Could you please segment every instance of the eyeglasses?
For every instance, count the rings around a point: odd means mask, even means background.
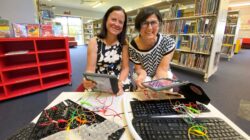
[[[153,21],[145,21],[141,23],[141,27],[144,28],[148,27],[150,24],[153,28],[154,27],[158,26],[159,22],[155,20]]]

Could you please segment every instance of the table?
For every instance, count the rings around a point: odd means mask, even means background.
[[[132,136],[137,140],[141,140],[141,139],[137,133],[132,125],[132,121],[133,117],[132,113],[128,113],[132,111],[131,109],[130,102],[131,101],[136,98],[137,99],[141,101],[146,100],[150,100],[167,99],[176,98],[176,96],[170,96],[166,95],[166,96],[163,95],[159,96],[155,95],[155,93],[154,92],[150,93],[146,96],[144,94],[136,92],[132,92],[134,93],[126,94],[124,99],[123,102],[125,117],[127,121],[127,124]],[[212,105],[210,104],[206,105],[205,105],[211,112],[199,114],[199,117],[217,117],[222,119],[226,122],[240,134],[247,139],[250,139],[250,137],[242,130],[228,118]],[[170,116],[166,116],[169,117],[177,117],[177,115],[172,115]],[[180,116],[179,114],[178,116]]]
[[[102,103],[101,105],[96,99],[96,97],[100,95],[100,93],[88,92],[62,92],[59,96],[50,103],[45,109],[48,109],[67,99],[69,99],[77,103],[81,102],[80,101],[80,99],[85,99],[94,106],[97,107],[102,107]],[[127,94],[120,95],[122,96],[117,96],[110,94],[106,93],[102,93],[100,97],[98,97],[98,100],[102,102],[105,100],[107,100],[107,104],[112,103],[112,105],[108,108],[113,109],[118,113],[122,113],[123,111],[123,106],[122,101],[123,97]],[[120,117],[122,118],[110,116],[106,116],[102,113],[100,112],[96,114],[98,114],[104,117],[109,120],[113,121],[119,125],[122,126],[126,126],[126,120],[124,114],[121,114]],[[122,140],[128,140],[133,139],[127,127],[125,127],[125,131],[122,136],[121,139]],[[31,122],[35,123],[37,122],[41,114],[41,113]],[[111,114],[115,112],[111,111],[107,111],[106,114]],[[91,110],[92,108],[88,106],[83,106]],[[113,98],[113,102],[112,102],[112,98]]]
[[[132,122],[133,116],[131,112],[131,108],[129,102],[134,98],[136,98],[140,100],[147,100],[149,99],[154,100],[168,98],[182,98],[182,97],[174,95],[166,94],[157,94],[153,92],[148,94],[147,96],[141,92],[125,92],[123,95],[119,96],[115,96],[111,94],[101,93],[103,94],[98,93],[84,92],[62,92],[59,96],[48,105],[45,109],[47,109],[54,106],[64,100],[69,99],[75,102],[79,103],[80,99],[87,99],[87,101],[96,107],[101,107],[102,105],[96,99],[97,96],[99,101],[104,100],[102,101],[107,100],[108,103],[112,102],[112,105],[109,107],[114,110],[118,113],[125,113],[120,115],[120,117],[106,116],[101,112],[97,113],[98,114],[104,117],[109,120],[113,121],[119,125],[122,126],[127,126],[129,127],[125,127],[125,131],[121,138],[121,140],[129,140],[133,139],[133,136],[136,140],[140,140],[140,138],[137,133],[133,130]],[[217,117],[221,118],[225,121],[245,138],[249,139],[249,136],[242,130],[229,119],[224,115],[217,109],[212,105],[208,103],[207,107],[212,112],[207,113],[203,113],[198,116],[201,117]],[[40,115],[40,114],[31,122],[36,123]],[[87,106],[83,106],[90,109],[92,108],[88,106]]]

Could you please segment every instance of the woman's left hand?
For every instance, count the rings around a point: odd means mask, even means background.
[[[123,90],[123,85],[122,81],[118,81],[118,86],[119,90],[117,94],[118,96],[122,95],[124,91]]]

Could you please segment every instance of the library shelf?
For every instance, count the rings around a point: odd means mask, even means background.
[[[36,38],[1,38],[0,41],[0,101],[20,96],[29,94],[50,88],[67,84],[71,84],[71,68],[68,42],[67,38],[61,37],[38,37]]]
[[[171,37],[176,40],[176,50],[172,59],[171,66],[181,69],[194,72],[200,74],[204,75],[204,81],[208,82],[209,77],[213,75],[217,71],[218,67],[218,63],[222,44],[223,34],[225,30],[226,22],[227,11],[228,1],[216,0],[197,0],[193,1],[189,0],[176,0],[178,1],[167,2],[165,4],[169,10],[166,10],[163,14],[164,17],[162,29],[162,33]]]
[[[94,36],[93,21],[89,22],[87,22],[83,24],[83,28],[84,38],[84,43],[87,44],[88,44],[89,40]]]
[[[239,30],[239,11],[228,11],[227,17],[227,21],[224,34],[222,47],[221,48],[221,57],[226,58],[227,58],[229,62],[230,60],[234,55],[236,43],[237,38]]]

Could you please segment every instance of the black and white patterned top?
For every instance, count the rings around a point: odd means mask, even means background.
[[[105,74],[114,75],[118,77],[119,77],[121,71],[122,59],[122,46],[119,42],[114,45],[110,46],[108,46],[99,38],[96,39],[98,48],[97,53],[97,62],[95,72],[101,74]],[[128,79],[124,82],[126,83],[124,86],[124,91],[126,91],[131,90],[129,89],[133,87],[130,87],[131,81],[132,80]]]
[[[175,42],[172,38],[165,36],[161,35],[163,34],[158,34],[157,37],[157,41],[153,47],[151,49],[147,50],[140,50],[135,42],[134,38],[130,43],[129,48],[129,54],[130,60],[136,64],[140,64],[144,69],[147,73],[148,76],[153,77],[156,73],[156,71],[163,57],[168,54],[172,52],[175,48]]]

